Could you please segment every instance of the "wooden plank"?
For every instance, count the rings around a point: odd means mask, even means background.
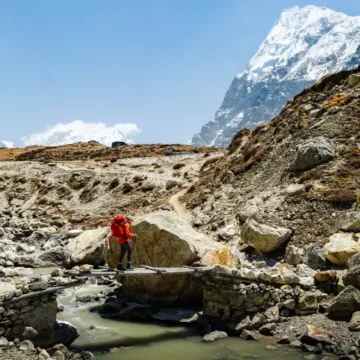
[[[98,277],[103,276],[113,276],[115,275],[120,276],[124,276],[155,275],[163,275],[186,274],[193,274],[194,270],[190,269],[178,268],[160,269],[165,271],[163,272],[159,272],[154,270],[143,268],[145,269],[139,269],[139,268],[132,271],[123,271],[125,272],[117,271],[103,271],[105,272],[97,271],[86,274],[82,274],[82,276]]]
[[[155,271],[159,274],[165,273],[167,271],[164,269],[159,268],[143,265],[140,266],[142,267],[149,270]]]

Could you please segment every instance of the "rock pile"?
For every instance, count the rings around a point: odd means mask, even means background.
[[[33,343],[29,340],[21,341],[17,338],[9,342],[5,337],[0,337],[0,358],[3,360],[15,360],[19,359],[34,360],[95,360],[95,356],[89,352],[74,352],[67,349],[67,347],[62,344],[58,344],[52,347],[45,350],[39,347],[35,347]]]

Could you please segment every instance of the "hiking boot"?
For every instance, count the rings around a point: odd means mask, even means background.
[[[134,267],[131,266],[131,263],[127,263],[127,265],[126,269],[132,271],[130,270],[134,270]]]
[[[117,270],[122,271],[126,271],[125,267],[121,264],[122,265],[118,265],[117,268]]]

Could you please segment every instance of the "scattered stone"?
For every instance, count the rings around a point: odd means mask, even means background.
[[[291,299],[284,301],[284,307],[290,310],[291,310],[295,309],[296,303],[294,299]]]
[[[360,232],[360,212],[358,211],[351,211],[349,212],[343,213],[339,219],[338,220],[336,224],[337,229],[340,230],[351,232]]]
[[[0,300],[1,302],[7,300],[9,300],[13,298],[16,290],[16,287],[12,284],[8,282],[0,281]]]
[[[66,359],[65,354],[64,354],[59,350],[58,350],[53,354],[52,358],[55,360],[64,360]]]
[[[359,290],[352,286],[347,286],[344,290],[335,297],[330,304],[328,309],[328,313],[332,318],[341,319],[350,319],[354,312],[360,311],[360,290]]]
[[[51,359],[50,355],[49,355],[45,349],[42,349],[39,355],[39,360],[44,360]]]
[[[250,217],[241,228],[241,235],[242,241],[248,245],[253,247],[257,250],[263,252],[270,252],[274,250],[280,246],[284,243],[291,237],[292,231],[289,229],[281,227],[273,227],[266,225],[261,224]]]
[[[30,284],[29,285],[29,289],[32,291],[38,291],[47,289],[48,285],[48,282],[46,281],[37,281]]]
[[[219,237],[225,240],[228,240],[232,238],[236,235],[236,228],[234,224],[230,224],[225,227],[218,230],[218,233]]]
[[[285,190],[285,194],[289,196],[295,196],[300,194],[306,191],[306,185],[302,184],[290,184]]]
[[[300,298],[298,303],[298,307],[299,309],[304,311],[307,313],[316,313],[319,306],[315,293],[311,292],[305,292]]]
[[[360,234],[348,233],[336,233],[330,237],[329,241],[324,247],[324,255],[328,260],[337,265],[345,265],[351,256],[359,252],[360,252]]]
[[[256,340],[258,339],[257,334],[253,331],[244,329],[241,334],[240,337],[246,340]]]
[[[360,311],[358,311],[354,313],[353,312],[349,327],[350,330],[355,331],[360,331]]]
[[[273,334],[276,329],[276,324],[274,323],[270,323],[263,325],[259,330],[260,334],[265,335],[273,335]]]
[[[94,267],[93,265],[85,264],[86,265],[81,265],[80,267],[80,271],[83,272],[90,272],[92,271]]]
[[[242,320],[235,328],[235,331],[241,333],[242,331],[242,330],[246,329],[248,330],[252,328],[252,323],[249,316],[248,316]]]
[[[25,340],[20,343],[19,349],[25,352],[26,352],[30,350],[34,350],[35,348],[33,344],[30,340]]]
[[[308,259],[307,263],[309,267],[315,270],[319,270],[323,269],[326,265],[326,260],[324,254],[324,250],[319,248],[315,248],[310,251],[308,255]]]
[[[25,201],[23,200],[14,198],[14,199],[11,200],[10,204],[13,206],[20,206],[24,205]]]
[[[300,338],[300,341],[307,344],[314,345],[319,344],[317,343],[327,344],[331,345],[333,343],[328,332],[320,328],[315,327],[311,324],[307,325],[306,329],[303,333]]]
[[[285,336],[281,338],[277,341],[277,344],[285,344],[283,345],[289,344],[291,343],[290,339],[286,336]]]
[[[348,82],[349,86],[354,87],[358,84],[360,83],[360,74],[351,74],[348,78]]]
[[[321,282],[334,281],[337,279],[337,275],[336,271],[332,270],[327,270],[329,271],[320,271],[315,274],[314,277],[316,281]]]
[[[251,322],[251,327],[254,329],[258,329],[264,324],[266,319],[264,315],[260,313],[256,313]]]
[[[312,118],[318,118],[323,112],[323,110],[321,109],[314,109],[309,112],[309,117]]]
[[[279,318],[279,308],[278,306],[274,306],[269,308],[265,311],[265,316],[268,320],[270,322],[278,322]]]
[[[348,262],[348,270],[342,278],[344,285],[351,285],[357,288],[360,288],[360,252],[350,258]]]
[[[9,345],[9,341],[4,337],[0,337],[0,348],[3,347],[7,347]]]
[[[229,336],[228,335],[226,332],[220,331],[214,331],[209,334],[207,334],[203,337],[203,341],[207,343],[216,341],[217,340],[223,339]]]
[[[38,333],[34,328],[30,327],[25,327],[24,332],[23,330],[22,337],[26,340],[27,340],[35,338],[38,334]]]
[[[292,171],[302,171],[311,169],[319,165],[327,162],[335,158],[335,148],[332,140],[328,139],[324,137],[320,136],[307,140],[297,148],[297,152],[296,157],[292,166]]]
[[[291,265],[295,265],[295,266],[301,263],[302,262],[303,250],[298,248],[298,247],[292,245],[288,245],[286,249],[285,256],[285,262]]]
[[[173,180],[168,180],[165,185],[166,190],[170,190],[174,188],[175,187],[177,187],[179,183],[177,181]]]
[[[295,340],[291,342],[290,343],[289,345],[294,348],[301,348],[302,344],[299,340]]]

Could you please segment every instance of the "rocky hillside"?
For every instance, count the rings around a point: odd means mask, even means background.
[[[30,161],[69,161],[92,160],[96,161],[121,159],[139,157],[152,157],[190,154],[205,153],[207,154],[218,151],[214,148],[206,147],[195,147],[187,145],[176,144],[170,145],[163,144],[137,145],[126,145],[115,148],[111,148],[94,141],[90,141],[58,146],[34,146],[23,148],[0,148],[0,162],[5,160]]]
[[[50,266],[62,261],[63,251],[57,247],[64,245],[69,237],[68,231],[79,228],[88,229],[103,226],[107,227],[114,214],[125,213],[139,215],[161,209],[169,210],[173,208],[181,212],[181,207],[177,199],[194,181],[203,163],[215,155],[191,154],[184,155],[133,158],[111,161],[98,161],[54,162],[6,161],[0,162],[0,238],[6,238],[0,260],[0,265],[11,266],[15,264],[31,266]]]
[[[327,74],[352,68],[358,64],[360,59],[360,17],[352,17],[329,9],[312,6],[307,6],[303,8],[295,7],[283,12],[254,57],[250,61],[245,70],[236,76],[226,94],[220,109],[216,112],[215,119],[203,126],[200,133],[194,136],[192,141],[193,145],[213,145],[219,147],[225,147],[229,145],[233,136],[242,128],[254,128],[261,123],[268,121],[279,113],[286,102],[305,88],[315,83],[318,79]]]
[[[188,208],[192,210],[196,218],[194,224],[205,232],[223,241],[236,240],[251,246],[262,252],[269,252],[290,239],[290,243],[306,248],[315,245],[322,245],[330,241],[330,247],[341,244],[345,247],[354,249],[358,246],[356,241],[351,241],[352,235],[337,233],[340,229],[356,230],[354,223],[359,213],[350,211],[355,205],[360,186],[360,76],[359,69],[352,71],[345,71],[326,77],[294,98],[271,122],[260,125],[254,130],[241,130],[234,138],[225,157],[210,159],[203,167],[199,181],[189,189],[185,197]]]

